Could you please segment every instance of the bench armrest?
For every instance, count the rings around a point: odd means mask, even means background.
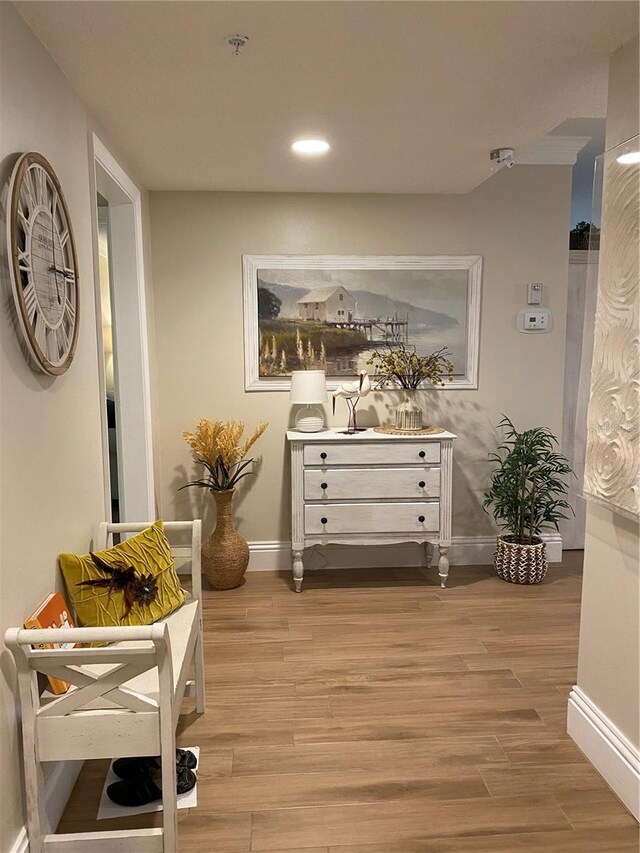
[[[155,623],[151,625],[138,626],[82,627],[31,629],[9,628],[5,634],[5,643],[7,647],[14,648],[19,646],[55,643],[79,643],[83,644],[146,641],[158,642],[164,640],[167,634],[167,626],[163,623]]]
[[[15,661],[22,707],[32,718],[68,714],[93,704],[104,696],[109,702],[127,711],[149,711],[159,708],[171,716],[174,688],[170,635],[165,622],[144,626],[26,629],[11,628],[5,632],[5,642]],[[74,685],[75,689],[42,706],[37,684],[38,671]],[[128,682],[147,671],[158,668],[159,702],[126,686]],[[116,643],[97,647],[68,647],[73,643],[95,643]],[[54,643],[57,647],[39,648]]]

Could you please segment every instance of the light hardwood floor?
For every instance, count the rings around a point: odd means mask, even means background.
[[[251,573],[242,589],[204,592],[208,711],[199,719],[187,705],[180,729],[180,744],[202,747],[197,808],[180,817],[180,853],[448,853],[452,851],[503,853],[534,851],[577,853],[638,851],[638,826],[565,733],[567,696],[576,679],[582,554],[570,551],[561,566],[552,566],[547,581],[536,587],[517,587],[498,580],[489,567],[452,568],[449,589],[439,589],[436,570],[367,570],[307,573],[303,595],[292,594],[287,575]],[[153,817],[95,823],[106,762],[87,762],[66,810],[59,832],[151,825]]]

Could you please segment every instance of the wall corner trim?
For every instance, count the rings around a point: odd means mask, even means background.
[[[640,822],[640,750],[627,739],[589,697],[578,686],[574,686],[568,700],[567,731],[586,757],[636,819]]]
[[[13,844],[7,853],[29,853],[29,845],[26,827],[23,826]]]

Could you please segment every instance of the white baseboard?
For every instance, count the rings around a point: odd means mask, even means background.
[[[55,832],[78,775],[83,765],[83,761],[63,761],[46,764],[44,769],[45,785],[45,810],[48,826],[44,828],[46,832]],[[26,827],[22,827],[8,853],[29,853],[29,846]]]
[[[391,545],[370,547],[333,545],[307,549],[305,557],[305,568],[311,569],[329,568],[418,567],[424,565],[424,552],[423,547],[411,542]],[[451,565],[492,565],[496,536],[461,537],[453,537],[449,554]],[[291,543],[284,541],[249,542],[250,554],[249,571],[283,571],[291,569]],[[550,563],[562,562],[562,540],[560,534],[549,534],[542,537],[547,544],[547,555]]]
[[[567,731],[587,758],[635,818],[640,821],[640,750],[629,741],[579,687],[575,686],[570,694],[568,702]]]
[[[26,827],[23,826],[13,844],[9,849],[9,853],[28,853],[29,847]]]

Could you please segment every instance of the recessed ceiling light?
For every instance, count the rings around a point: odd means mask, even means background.
[[[295,153],[308,156],[321,155],[327,153],[331,147],[326,141],[318,139],[301,139],[294,142],[291,147]]]
[[[617,158],[617,162],[621,164],[636,164],[640,163],[640,151],[634,151],[622,155]]]

